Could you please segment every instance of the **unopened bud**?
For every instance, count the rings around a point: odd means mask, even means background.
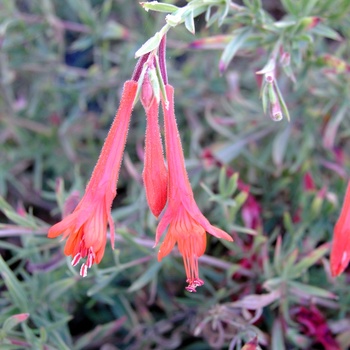
[[[143,79],[142,85],[140,99],[143,106],[147,111],[150,108],[152,101],[154,97],[153,89],[152,88],[148,74],[145,74],[144,81]]]
[[[336,74],[337,73],[350,72],[350,64],[349,64],[343,60],[335,56],[328,54],[326,54],[322,56],[320,61],[325,65],[330,68],[334,69]]]
[[[154,96],[159,104],[160,98],[160,87],[158,78],[155,67],[151,69],[148,70],[149,79],[153,92]]]
[[[280,62],[282,66],[289,66],[290,64],[290,54],[287,52],[283,52],[280,58]]]
[[[273,74],[269,73],[267,73],[266,75],[265,73],[265,78],[266,82],[272,84],[274,82],[274,78]]]
[[[313,16],[309,16],[311,17],[306,17],[300,20],[300,25],[302,29],[304,29],[309,30],[313,28],[320,23],[321,19],[321,18]]]
[[[311,213],[312,217],[318,217],[320,213],[323,203],[323,197],[317,194],[313,200],[311,204]]]
[[[257,350],[261,347],[258,346],[258,341],[256,336],[255,338],[247,343],[243,346],[242,350]]]
[[[283,119],[283,115],[279,101],[275,91],[275,90],[274,86],[271,83],[268,88],[269,106],[270,118],[274,121],[279,121]]]

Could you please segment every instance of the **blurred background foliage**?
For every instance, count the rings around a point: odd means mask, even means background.
[[[199,9],[181,14],[183,22],[169,30],[167,58],[169,81],[175,88],[177,116],[189,174],[197,202],[210,221],[231,233],[236,241],[231,243],[210,238],[206,255],[200,259],[200,273],[206,284],[195,294],[185,292],[183,263],[176,252],[158,264],[153,242],[157,221],[148,210],[141,179],[145,117],[139,105],[135,108],[112,214],[117,224],[117,247],[113,252],[108,246],[102,263],[82,280],[62,251],[62,242],[46,239],[47,227],[59,220],[62,211],[77,203],[92,170],[118,104],[123,82],[131,77],[135,64],[134,53],[165,24],[165,13],[144,10],[136,0],[1,0],[0,5],[0,251],[0,349],[241,349],[246,342],[244,349],[348,349],[350,345],[350,323],[349,270],[336,280],[330,277],[328,256],[334,223],[339,212],[350,163],[349,99],[350,85],[350,2],[346,0],[247,0],[235,3],[225,0],[162,1],[169,4]],[[276,123],[271,113],[276,97],[284,118]],[[149,9],[159,10],[153,1]]]

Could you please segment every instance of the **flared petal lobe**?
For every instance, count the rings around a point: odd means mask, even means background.
[[[168,100],[168,104],[163,102],[164,120],[165,128],[166,152],[168,164],[168,204],[164,214],[157,228],[156,237],[156,243],[157,245],[165,229],[169,226],[168,231],[164,240],[160,247],[158,254],[159,260],[168,255],[176,242],[183,258],[187,279],[188,286],[185,288],[190,292],[195,292],[197,287],[202,285],[203,281],[199,278],[198,265],[198,258],[204,254],[206,247],[206,232],[207,232],[217,237],[232,241],[232,238],[225,232],[218,228],[212,226],[200,211],[195,201],[186,170],[179,132],[176,123],[174,108],[173,89],[170,85],[166,85],[166,91]]]
[[[346,192],[342,209],[338,220],[335,226],[334,230],[333,243],[330,256],[331,272],[333,276],[338,276],[345,270],[349,263],[350,259],[350,181],[349,181]]]
[[[119,108],[103,146],[98,160],[85,191],[85,194],[73,212],[58,223],[51,227],[48,233],[48,238],[54,238],[60,235],[64,238],[68,237],[65,248],[64,253],[73,257],[72,264],[74,267],[82,258],[86,258],[86,262],[82,264],[80,272],[81,276],[86,276],[89,267],[100,262],[104,253],[107,237],[107,223],[110,227],[112,248],[114,245],[114,226],[110,211],[114,199],[116,195],[116,185],[118,178],[132,110],[137,88],[137,83],[133,81],[127,81],[124,86],[122,97]]]

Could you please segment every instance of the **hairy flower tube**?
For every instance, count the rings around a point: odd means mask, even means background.
[[[114,224],[111,215],[111,209],[112,203],[116,195],[116,187],[130,121],[132,109],[137,90],[137,82],[133,81],[128,81],[124,84],[124,88],[119,108],[103,146],[98,160],[85,191],[85,194],[73,212],[58,223],[51,227],[48,233],[48,238],[54,238],[60,235],[64,238],[68,238],[65,247],[64,252],[67,256],[71,255],[73,259],[71,265],[76,266],[82,258],[87,258],[80,268],[80,275],[85,277],[88,269],[94,264],[100,263],[104,253],[107,237],[107,222],[109,226],[111,235],[111,244],[114,248]]]
[[[157,217],[159,216],[166,204],[167,198],[167,191],[168,175],[164,160],[163,149],[158,118],[159,106],[159,100],[153,91],[153,90],[147,74],[142,84],[141,97],[141,102],[145,110],[147,118],[146,134],[145,139],[145,154],[143,176],[144,183],[147,201],[151,211]]]
[[[337,276],[341,274],[345,269],[348,265],[350,260],[350,181],[349,181],[344,199],[344,201],[338,221],[336,223],[334,230],[333,243],[330,258],[331,272],[333,276]]]
[[[164,240],[160,247],[158,254],[158,259],[160,260],[171,252],[176,242],[183,259],[186,272],[188,285],[185,289],[190,292],[195,292],[197,287],[203,285],[203,281],[199,278],[198,265],[198,258],[203,255],[206,247],[206,232],[218,238],[222,238],[231,241],[233,240],[227,233],[220,229],[211,225],[210,223],[203,215],[196,204],[185,167],[184,158],[179,134],[176,122],[174,108],[174,90],[172,86],[166,84],[166,91],[168,103],[162,102],[164,114],[166,154],[168,165],[168,202],[163,216],[160,221],[156,231],[156,246],[165,230],[169,226],[168,231]]]

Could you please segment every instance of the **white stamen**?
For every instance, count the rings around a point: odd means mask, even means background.
[[[86,264],[82,264],[80,271],[80,275],[83,277],[86,277],[87,276],[87,272],[88,266]]]
[[[81,259],[81,255],[79,251],[74,257],[71,263],[72,266],[76,266],[79,262]]]

